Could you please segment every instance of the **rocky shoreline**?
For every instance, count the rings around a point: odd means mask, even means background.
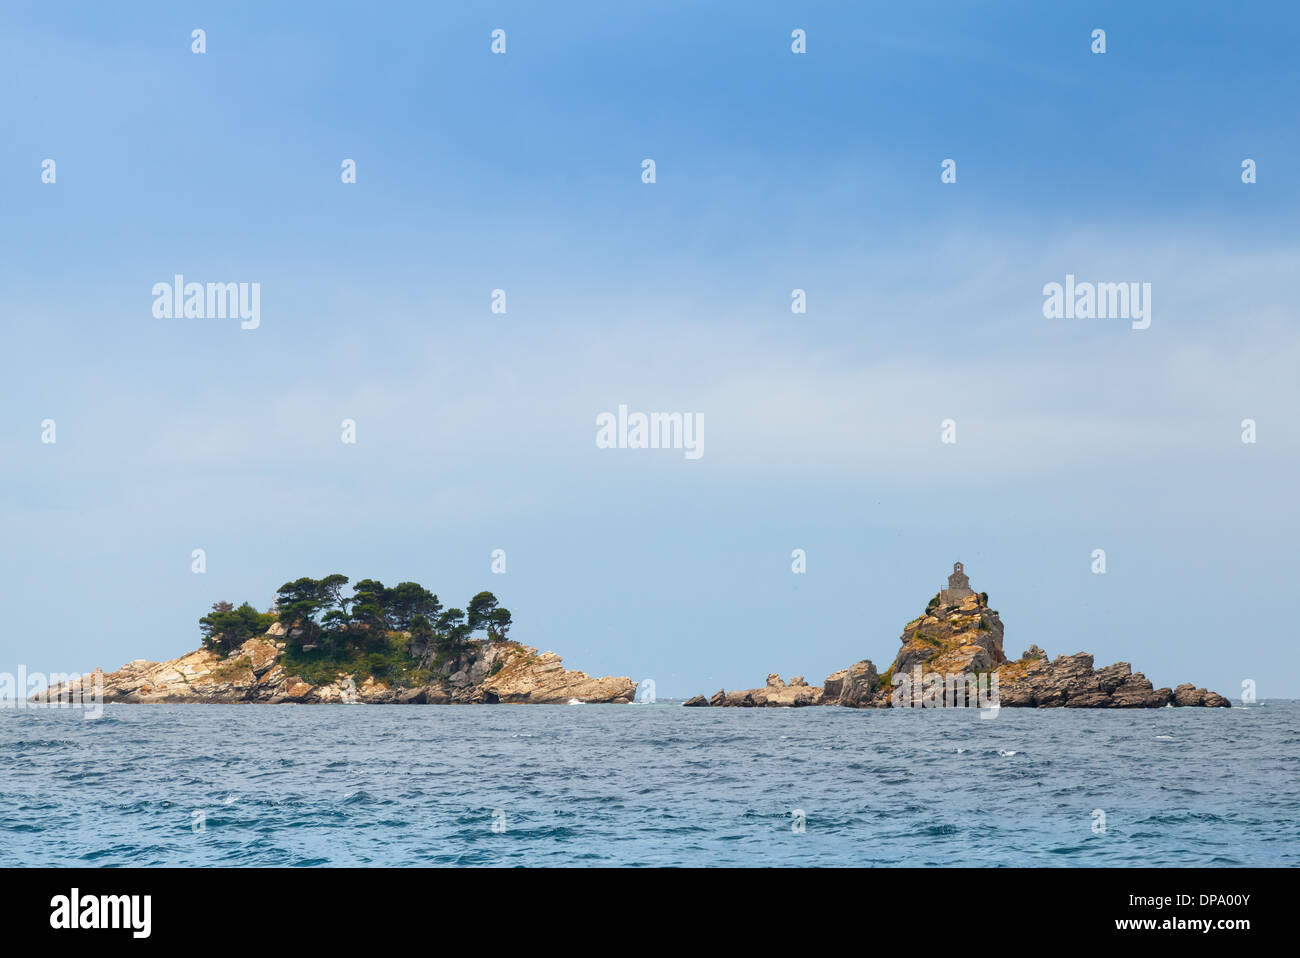
[[[1013,663],[1003,652],[1003,626],[997,612],[987,607],[987,596],[963,587],[940,592],[931,601],[924,614],[905,625],[898,654],[889,669],[881,675],[869,659],[832,673],[820,686],[811,686],[799,675],[787,684],[774,672],[762,688],[698,695],[683,703],[689,707],[797,707],[833,705],[860,708],[933,707],[955,704],[1006,707],[1128,708],[1189,707],[1231,707],[1226,696],[1187,684],[1156,689],[1148,678],[1123,661],[1095,670],[1092,654],[1061,655],[1052,660],[1035,644]],[[958,563],[954,576],[965,582]],[[975,684],[978,694],[971,693],[970,682]]]
[[[561,657],[510,641],[482,642],[439,666],[437,680],[414,687],[396,687],[370,677],[358,681],[355,673],[338,673],[333,681],[312,684],[283,666],[285,647],[283,627],[277,623],[263,636],[249,639],[225,656],[203,648],[166,662],[136,660],[109,674],[100,670],[32,697],[34,701],[91,700],[96,685],[101,685],[104,703],[171,704],[204,703],[320,704],[329,703],[385,704],[522,704],[629,703],[635,696],[636,684],[626,677],[592,677],[583,672],[563,668]]]

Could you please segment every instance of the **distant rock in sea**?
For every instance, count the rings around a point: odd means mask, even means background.
[[[1133,673],[1130,664],[1122,661],[1095,671],[1092,654],[1061,655],[1052,661],[1035,643],[1016,661],[1009,661],[1003,651],[1004,628],[997,612],[987,607],[987,594],[972,591],[961,563],[956,563],[947,587],[932,598],[923,615],[906,624],[901,639],[901,647],[889,669],[881,675],[869,659],[830,674],[821,687],[809,687],[800,676],[786,685],[777,674],[769,675],[764,688],[728,692],[720,690],[707,700],[702,694],[684,703],[693,707],[764,707],[829,705],[884,708],[914,705],[940,706],[944,689],[953,687],[955,679],[963,679],[962,692],[980,682],[999,707],[1154,708],[1169,705],[1181,707],[1230,707],[1227,697],[1187,684],[1157,689],[1142,673]],[[922,689],[938,689],[933,698],[924,698]],[[991,677],[996,675],[996,693]]]

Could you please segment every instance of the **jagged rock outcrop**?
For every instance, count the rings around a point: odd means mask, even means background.
[[[840,694],[835,704],[851,707],[865,707],[871,704],[879,679],[875,665],[868,660],[862,660],[844,671],[844,676],[842,680]]]
[[[800,707],[822,704],[823,688],[809,686],[802,676],[797,676],[787,685],[778,674],[772,672],[763,688],[729,692],[721,690],[705,703],[701,695],[686,704],[720,707]]]
[[[901,648],[889,670],[889,674],[909,673],[919,664],[924,666],[926,671],[934,670],[946,673],[985,672],[1007,661],[1003,651],[1004,628],[996,611],[988,609],[982,596],[971,594],[954,606],[942,607],[932,602],[926,613],[906,624],[901,640]]]
[[[1167,687],[1157,688],[1143,673],[1133,673],[1128,662],[1119,662],[1097,670],[1093,670],[1093,656],[1085,653],[1063,655],[1049,661],[1045,657],[1032,659],[1024,658],[999,670],[999,705],[1007,707],[1127,708],[1153,708],[1168,705],[1179,706],[1230,707],[1230,702],[1224,696],[1186,684],[1172,691]]]
[[[1230,706],[1230,702],[1224,697],[1217,693],[1211,692],[1204,688],[1195,688],[1189,684],[1181,684],[1175,688],[1172,694],[1173,704],[1179,706],[1226,707]]]
[[[592,677],[581,671],[564,669],[559,654],[548,651],[539,654],[534,648],[516,645],[499,650],[500,668],[487,676],[458,701],[516,704],[562,704],[574,701],[589,703],[630,703],[635,696],[636,684],[627,677]]]
[[[1131,708],[1180,707],[1230,707],[1226,697],[1188,684],[1157,689],[1142,673],[1133,673],[1129,662],[1119,662],[1095,670],[1093,656],[1086,653],[1050,657],[1035,643],[1017,661],[1009,661],[1003,650],[1004,628],[997,612],[988,607],[987,594],[961,587],[943,591],[932,599],[923,615],[905,625],[899,651],[889,669],[881,676],[869,659],[830,674],[814,695],[796,692],[802,677],[786,686],[777,674],[769,675],[765,688],[727,693],[720,691],[706,702],[701,695],[687,703],[696,706],[752,707],[782,705],[839,705],[858,708],[883,707],[926,701],[923,696],[901,691],[933,674],[982,681],[1003,707]],[[951,603],[940,603],[946,595]],[[996,693],[991,692],[996,676]]]
[[[333,682],[313,684],[296,675],[287,674],[282,662],[284,654],[283,629],[277,622],[264,636],[250,639],[224,657],[203,648],[167,662],[133,661],[112,673],[97,670],[74,683],[84,697],[92,696],[95,684],[101,685],[104,703],[215,703],[512,704],[631,703],[637,686],[627,677],[594,678],[583,672],[563,668],[560,656],[511,642],[482,642],[439,666],[440,681],[413,688],[394,687],[373,678],[339,673]],[[66,686],[56,686],[32,699],[45,702],[69,694]]]

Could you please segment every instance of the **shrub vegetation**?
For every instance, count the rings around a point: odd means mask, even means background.
[[[487,590],[474,595],[464,608],[444,608],[437,595],[415,582],[403,582],[391,588],[372,578],[358,580],[348,592],[349,577],[335,573],[319,580],[303,576],[278,588],[273,609],[262,614],[246,601],[237,608],[227,601],[217,602],[199,622],[204,647],[226,656],[252,637],[264,634],[276,620],[285,626],[283,668],[311,682],[333,681],[338,672],[359,673],[400,686],[433,681],[436,667],[469,650],[479,640],[506,641],[512,624],[511,613]]]

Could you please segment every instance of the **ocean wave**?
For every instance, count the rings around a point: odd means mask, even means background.
[[[1300,783],[1294,769],[1300,706],[1281,702],[1235,725],[1230,737],[1197,709],[1147,715],[1002,712],[996,721],[956,726],[928,715],[866,716],[860,713],[722,710],[692,716],[691,710],[596,708],[578,713],[523,707],[440,709],[281,710],[273,707],[121,707],[116,725],[31,713],[0,718],[0,863],[113,865],[592,864],[744,865],[807,864],[811,853],[824,865],[955,863],[947,849],[979,835],[980,853],[962,864],[1233,865],[1251,862],[1300,867]],[[1107,836],[1090,836],[1094,808],[1107,812]]]

